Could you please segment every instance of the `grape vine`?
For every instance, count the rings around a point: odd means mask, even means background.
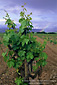
[[[23,81],[26,79],[30,80],[29,79],[29,75],[31,75],[30,69],[29,67],[29,63],[32,62],[34,61],[32,60],[36,60],[37,62],[35,67],[32,66],[34,69],[35,72],[37,70],[39,66],[44,66],[48,63],[46,62],[47,56],[48,55],[44,52],[43,51],[45,48],[46,43],[45,41],[42,45],[41,43],[36,41],[36,38],[33,37],[33,33],[29,31],[32,30],[33,26],[32,25],[32,21],[31,23],[32,18],[29,16],[33,13],[31,13],[27,15],[25,15],[25,11],[27,11],[25,7],[24,9],[24,5],[23,7],[22,5],[23,11],[20,12],[20,15],[21,19],[20,17],[19,22],[21,25],[19,28],[19,29],[18,33],[15,27],[16,25],[13,20],[11,20],[7,12],[5,11],[6,12],[6,16],[3,18],[7,21],[4,23],[8,25],[7,26],[9,29],[6,30],[4,35],[3,38],[3,42],[6,47],[8,47],[8,48],[5,53],[2,53],[2,55],[4,58],[5,62],[7,62],[7,64],[11,69],[11,67],[15,68],[17,73],[18,73],[18,77],[16,78],[15,83],[18,85],[28,85],[28,82]],[[20,72],[20,68],[21,70],[22,68],[26,69],[24,71],[24,75],[26,76],[23,76],[21,72],[22,70]],[[11,29],[12,28],[14,29]]]

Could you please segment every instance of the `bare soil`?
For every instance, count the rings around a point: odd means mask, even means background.
[[[57,45],[50,44],[48,41],[45,49],[44,52],[46,52],[48,56],[47,63],[47,64],[44,68],[43,66],[41,77],[40,77],[42,84],[41,85],[57,85]],[[8,68],[7,64],[6,61],[5,63],[3,58],[2,55],[3,51],[4,51],[4,53],[7,48],[2,44],[1,43],[0,52],[0,85],[17,85],[14,83],[16,76],[17,78],[16,70],[13,68]],[[40,85],[38,81],[37,78],[38,80],[38,74],[37,77],[34,79],[34,83],[33,81],[30,77],[30,82],[31,80],[30,84],[31,83],[30,85]],[[33,36],[37,38],[37,41],[40,41],[42,44],[44,40],[39,38],[40,37],[35,36]],[[2,40],[1,37],[0,40]],[[2,49],[1,50],[1,48],[2,48]]]

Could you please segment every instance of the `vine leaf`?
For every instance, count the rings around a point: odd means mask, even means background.
[[[14,61],[13,60],[9,60],[7,63],[7,64],[9,67],[10,69],[13,65],[14,67]]]
[[[15,81],[16,84],[19,85],[23,83],[22,81],[24,79],[20,77],[19,78],[17,77]]]

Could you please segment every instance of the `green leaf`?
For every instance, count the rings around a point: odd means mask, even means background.
[[[26,3],[23,4],[26,5]]]
[[[16,68],[15,66],[16,69],[19,68],[20,65],[19,62],[16,62]]]
[[[20,48],[16,46],[12,49],[15,50],[19,49]]]
[[[34,59],[36,60],[36,61],[40,59],[40,57],[38,57]]]
[[[9,51],[8,55],[11,55],[11,57],[14,52],[13,51]]]
[[[46,60],[48,56],[46,55],[48,54],[44,53],[44,59]]]
[[[3,39],[3,41],[8,42],[10,37],[9,33],[8,35],[4,34]]]
[[[24,58],[26,57],[22,57],[22,60],[26,59]]]
[[[23,40],[22,45],[23,46],[24,46],[25,42]]]
[[[20,24],[24,19],[25,21],[25,18],[20,18],[19,20]]]
[[[33,18],[29,17],[30,20],[33,20],[31,19]]]
[[[19,57],[20,56],[24,56],[25,55],[25,51],[21,50],[18,52]]]
[[[23,9],[27,12],[26,8]]]
[[[25,39],[22,41],[22,45],[23,47],[25,43],[28,44],[29,40],[30,39]]]
[[[14,60],[9,60],[7,63],[7,64],[9,67],[10,69],[13,65],[14,67]]]
[[[6,20],[5,25],[9,23],[7,22]]]
[[[24,62],[22,62],[20,57],[18,57],[16,63],[15,61],[15,65],[13,67],[16,69],[20,67],[23,63]]]
[[[44,66],[48,63],[45,61],[44,61],[42,62],[42,66]]]
[[[29,14],[32,15],[32,12]]]
[[[27,16],[29,17],[31,15],[28,14]]]
[[[18,85],[22,84],[20,85],[23,85],[23,80],[22,82],[23,78],[19,77],[20,78],[17,77],[15,81],[16,84]]]
[[[28,51],[31,49],[31,45],[28,45],[27,43],[26,48]]]
[[[29,28],[29,30],[32,30],[32,28]]]
[[[21,33],[25,32],[24,31],[24,29],[20,28],[19,31]]]
[[[4,61],[7,62],[5,61],[9,60],[9,56],[4,56]]]
[[[39,55],[46,60],[48,56],[47,55],[45,52],[43,52]]]
[[[26,26],[29,26],[30,25],[28,20],[26,20]]]
[[[7,52],[4,53],[3,51],[2,55],[3,57],[6,56]]]
[[[23,35],[19,38],[24,39],[25,37],[25,35]]]
[[[25,39],[26,44],[28,44],[29,39]]]
[[[17,26],[15,23],[13,23],[14,27]]]
[[[20,14],[21,17],[24,17],[24,12],[21,11]]]
[[[25,27],[27,21],[25,20],[24,19],[21,23],[23,28],[24,27]]]
[[[38,66],[34,66],[32,67],[35,72],[38,68]]]
[[[19,61],[20,67],[22,65],[22,61]]]
[[[31,61],[29,60],[31,59],[27,59],[27,62]]]
[[[42,65],[42,60],[43,59],[39,60],[36,64],[38,66]]]
[[[19,62],[20,58],[20,57],[17,58]]]
[[[19,43],[21,42],[17,42],[17,45],[21,44]]]
[[[9,23],[12,23],[11,19],[7,19],[8,24]]]
[[[7,25],[8,28],[12,28],[12,25]]]
[[[23,5],[20,7],[25,7]]]
[[[26,58],[29,59],[33,59],[34,56],[33,55],[30,51],[29,53],[28,51],[27,56]]]
[[[34,28],[32,27],[34,26],[30,25],[31,28]]]

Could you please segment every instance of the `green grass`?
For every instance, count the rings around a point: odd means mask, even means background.
[[[57,34],[39,34],[35,33],[37,34],[33,34],[36,35],[41,38],[43,39],[47,39],[45,40],[50,41],[50,43],[54,42],[52,43],[57,44]]]

